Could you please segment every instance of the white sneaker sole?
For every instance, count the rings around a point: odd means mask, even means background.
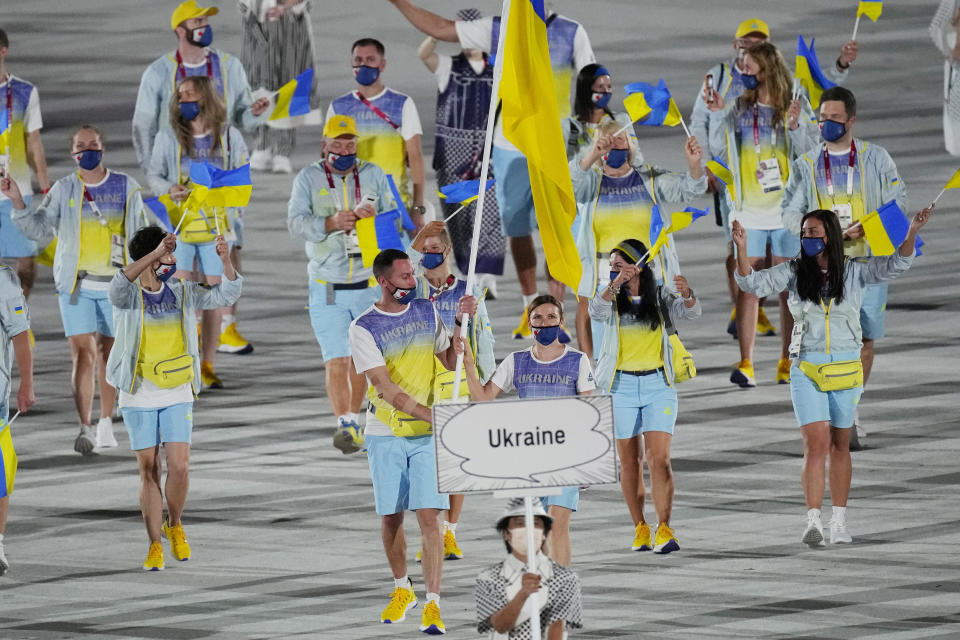
[[[816,548],[825,546],[823,533],[815,527],[810,527],[804,532],[801,542],[811,547]]]

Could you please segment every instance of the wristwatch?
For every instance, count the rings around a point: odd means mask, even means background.
[[[426,207],[423,205],[414,205],[409,208],[413,211],[413,212],[420,215],[424,215],[426,212]]]

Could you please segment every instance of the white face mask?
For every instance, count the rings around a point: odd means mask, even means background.
[[[509,530],[509,541],[512,549],[521,555],[528,556],[527,543],[527,531],[525,527],[520,527]],[[534,528],[534,544],[537,551],[542,547],[544,540],[544,531],[540,528]]]

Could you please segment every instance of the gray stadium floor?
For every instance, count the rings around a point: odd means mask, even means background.
[[[217,367],[228,388],[202,395],[196,406],[191,490],[184,519],[195,554],[192,560],[149,575],[138,568],[147,549],[137,503],[138,473],[121,427],[121,448],[83,459],[71,450],[76,427],[69,391],[69,350],[62,333],[49,271],[44,271],[30,305],[37,338],[37,408],[14,425],[21,466],[5,544],[14,569],[0,581],[0,638],[165,638],[414,637],[417,621],[386,628],[375,621],[391,590],[365,459],[343,456],[330,446],[333,419],[323,392],[322,364],[306,315],[305,257],[284,226],[290,176],[258,176],[248,219],[242,330],[257,346],[251,357],[220,357]],[[959,348],[956,268],[958,196],[948,192],[926,231],[926,255],[891,289],[886,328],[862,411],[870,448],[856,454],[849,518],[854,545],[812,552],[798,542],[805,515],[799,480],[801,445],[786,387],[773,384],[780,338],[758,339],[758,389],[743,392],[726,381],[728,368],[739,356],[725,329],[729,308],[722,272],[723,242],[709,219],[684,232],[679,245],[685,272],[701,298],[705,316],[683,332],[701,375],[681,388],[681,410],[673,449],[677,491],[673,521],[683,550],[666,557],[631,553],[632,526],[616,486],[589,489],[573,522],[574,564],[584,583],[585,638],[960,638],[957,395]],[[174,44],[167,28],[172,1],[6,0],[0,21],[13,40],[9,66],[39,86],[51,178],[71,170],[66,143],[72,127],[87,120],[105,127],[109,165],[135,174],[128,126],[142,68]],[[668,3],[594,0],[588,4],[562,0],[556,7],[586,24],[599,59],[613,71],[616,87],[635,80],[667,79],[685,114],[708,66],[727,57],[734,25],[757,12],[791,61],[797,31],[815,36],[825,65],[851,31],[856,2],[681,0]],[[941,151],[941,63],[926,34],[935,1],[888,2],[880,22],[861,25],[861,53],[849,83],[861,103],[856,132],[890,150],[909,186],[912,210],[931,199],[959,164]],[[373,35],[388,43],[388,84],[415,96],[425,123],[427,153],[432,149],[433,80],[414,56],[421,37],[383,0],[353,3],[316,0],[312,12],[325,102],[351,87],[346,51],[356,36]],[[474,638],[473,581],[480,568],[499,559],[502,549],[491,527],[502,506],[486,495],[468,498],[459,534],[466,557],[445,565],[443,612],[451,636]],[[499,357],[522,345],[508,338],[519,307],[518,286],[508,275],[491,307]],[[679,131],[650,130],[641,142],[650,161],[681,167]],[[216,45],[239,54],[238,19],[232,2],[223,2],[214,23]],[[318,129],[302,134],[293,162],[298,168],[317,157]],[[428,5],[449,15],[469,2],[432,0]],[[411,562],[417,533],[410,531],[411,574],[422,593],[419,571]],[[474,1],[487,14],[500,3]]]

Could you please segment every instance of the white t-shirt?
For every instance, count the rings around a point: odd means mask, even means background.
[[[565,345],[564,350],[557,358],[549,361],[541,361],[533,354],[532,347],[525,350],[530,352],[532,359],[539,364],[550,364],[559,360],[572,351],[580,353],[580,359],[577,383],[577,393],[595,390],[596,386],[589,358],[586,354],[573,349]],[[514,390],[514,352],[508,355],[499,365],[491,378],[492,382],[505,393]]]
[[[422,135],[423,131],[418,112],[414,102],[409,96],[405,96],[406,98],[402,107],[401,114],[401,120],[398,131],[404,140],[408,140],[417,135]],[[333,102],[328,106],[325,121],[338,114],[334,111]],[[376,100],[384,95],[388,89],[386,86],[381,92],[367,99],[375,105]],[[353,91],[355,95],[359,96],[359,92]],[[362,130],[359,134],[363,135]]]
[[[438,88],[441,93],[445,91],[449,82],[450,73],[452,69],[452,57],[448,55],[438,53],[437,69],[433,72],[438,84]],[[469,64],[478,75],[482,73],[486,65],[486,60],[482,59],[478,60],[474,60],[468,59]]]
[[[351,324],[349,332],[349,340],[353,361],[358,373],[364,373],[368,370],[386,365],[383,355],[379,349],[373,336],[367,329],[357,325],[357,318]],[[434,339],[435,347],[433,352],[438,353],[445,351],[450,345],[451,336],[439,316],[436,307],[433,308],[436,327]],[[368,411],[365,434],[375,436],[392,436],[393,432],[388,425],[377,419],[373,411]],[[392,313],[383,311],[374,305],[360,316],[370,313],[374,313],[390,317],[401,317],[408,311],[409,307],[400,312]],[[432,379],[433,371],[424,373]]]

